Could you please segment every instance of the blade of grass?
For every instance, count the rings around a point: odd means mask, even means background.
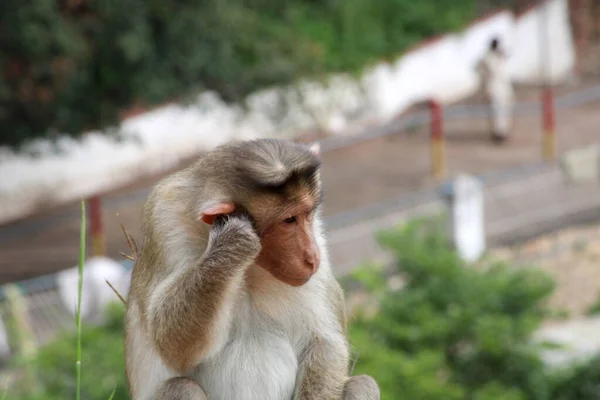
[[[83,282],[83,267],[85,256],[86,226],[85,202],[82,199],[81,204],[81,213],[82,213],[80,237],[80,248],[78,270],[79,279],[78,284],[77,320],[77,349],[76,372],[76,400],[80,400],[81,396],[81,356],[82,352],[81,347],[81,338],[82,334],[81,319],[81,306]]]
[[[126,301],[125,300],[121,295],[108,280],[105,279],[105,281],[108,285],[118,297],[124,305],[126,305]]]
[[[110,396],[108,400],[113,400],[114,395],[116,391],[116,387],[114,390],[113,388],[112,394]]]
[[[4,392],[2,396],[2,400],[6,400],[7,398],[9,387],[9,377],[6,377],[5,388]]]
[[[353,362],[350,372],[350,376],[352,376],[353,373],[357,362],[360,354],[360,352],[357,352],[356,356]]]

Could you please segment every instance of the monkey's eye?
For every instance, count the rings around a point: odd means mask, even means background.
[[[287,224],[291,224],[296,222],[296,217],[294,216],[287,218],[282,221]]]

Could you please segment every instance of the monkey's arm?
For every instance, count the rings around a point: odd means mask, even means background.
[[[349,348],[346,336],[347,325],[343,292],[337,282],[333,281],[328,284],[327,299],[335,315],[329,325],[338,325],[336,329],[328,332],[322,331],[314,336],[301,359],[297,380],[294,400],[307,400],[311,399],[336,400],[341,399],[345,383],[348,377],[349,355]]]
[[[294,398],[294,400],[308,400],[312,399],[335,400],[341,400],[345,383],[348,377],[347,373],[348,363],[348,351],[347,344],[344,338],[341,336],[334,338],[315,337],[309,346],[300,365]]]
[[[234,293],[240,283],[247,268],[254,261],[260,250],[260,241],[248,217],[238,216],[219,217],[211,229],[207,248],[203,256],[196,264],[171,273],[157,287],[152,295],[148,308],[149,331],[156,349],[165,363],[179,373],[186,373],[204,357],[208,355],[227,338],[228,321],[227,317],[232,305]]]
[[[368,375],[361,375],[352,377],[348,377],[349,359],[349,347],[347,339],[347,319],[343,291],[337,282],[333,281],[328,291],[330,303],[335,311],[338,329],[328,334],[315,337],[309,345],[301,362],[293,400],[310,400],[314,399],[333,400],[380,400],[380,393],[376,381]]]
[[[348,377],[348,346],[345,336],[327,338],[323,337],[314,339],[301,362],[293,400],[380,400],[380,392],[376,381],[368,375]]]

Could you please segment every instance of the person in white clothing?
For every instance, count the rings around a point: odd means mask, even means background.
[[[489,49],[478,65],[478,69],[481,75],[481,79],[490,108],[491,137],[494,142],[503,142],[508,138],[512,125],[512,110],[514,98],[514,94],[511,80],[508,73],[506,52],[501,46],[498,38],[492,38]]]

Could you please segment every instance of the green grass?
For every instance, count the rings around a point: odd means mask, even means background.
[[[83,282],[83,268],[85,257],[86,231],[86,224],[85,201],[81,200],[81,221],[80,244],[80,248],[78,268],[78,273],[79,277],[78,284],[77,318],[77,342],[76,379],[76,400],[80,400],[81,396],[81,361],[82,357],[81,344],[82,329],[81,316],[81,305]]]
[[[81,200],[81,217],[80,240],[80,248],[78,260],[78,292],[77,299],[76,322],[76,358],[75,362],[76,378],[76,400],[81,400],[81,396],[82,358],[82,328],[81,305],[83,290],[83,280],[84,264],[86,256],[86,212],[85,201]],[[1,400],[7,400],[9,388],[7,384],[1,396]],[[109,400],[113,399],[116,391],[116,387],[110,395]]]
[[[80,248],[78,264],[78,294],[76,320],[77,322],[77,348],[76,371],[76,400],[81,400],[81,389],[82,345],[82,332],[81,309],[81,305],[83,286],[83,280],[84,264],[86,253],[86,214],[85,201],[81,200],[81,219],[80,242]],[[115,394],[116,390],[114,388],[108,400],[112,400]],[[2,399],[5,400],[6,392]]]
[[[82,200],[81,207],[80,245],[77,268],[78,276],[75,315],[75,330],[67,329],[59,334],[52,342],[42,346],[33,354],[26,354],[13,360],[13,366],[17,369],[24,368],[31,373],[30,379],[19,378],[0,391],[0,400],[14,399],[30,400],[95,399],[128,399],[124,369],[124,359],[122,337],[123,306],[119,304],[106,310],[108,319],[105,326],[86,325],[82,313],[83,283],[86,258],[86,239],[87,235],[86,204]],[[73,363],[75,363],[75,374],[73,374]]]
[[[2,396],[2,400],[6,400],[7,399],[8,389],[8,382],[7,382],[4,392]]]

